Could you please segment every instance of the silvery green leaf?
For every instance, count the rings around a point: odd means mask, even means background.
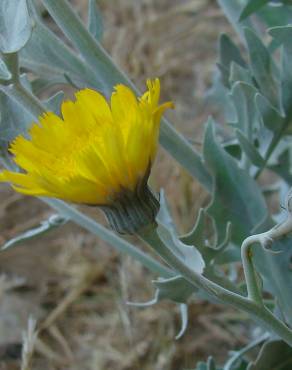
[[[160,299],[164,299],[164,298],[173,300],[172,297],[174,295],[170,288],[169,294],[167,294],[161,293],[160,286],[156,291],[153,299],[147,302],[127,302],[128,305],[135,307],[146,308],[154,305],[157,304]],[[184,303],[179,303],[181,322],[181,328],[179,332],[175,337],[176,340],[180,339],[184,334],[187,328],[188,322],[188,306]],[[162,291],[166,288],[162,287]],[[174,301],[176,301],[175,298]]]
[[[32,89],[30,81],[28,78],[27,74],[21,74],[19,78],[21,84],[24,88],[30,92],[32,92]]]
[[[50,78],[45,78],[39,77],[35,79],[31,82],[32,92],[33,90],[34,95],[37,95],[41,93],[52,86],[60,84],[64,84],[64,76],[60,76],[62,75]]]
[[[241,54],[241,52],[239,48],[232,40],[227,34],[221,34],[219,41],[219,47],[220,63],[226,67],[230,68],[232,62],[234,62],[239,65],[243,68],[247,68],[247,65]]]
[[[2,145],[10,141],[20,134],[26,132],[31,123],[34,119],[33,115],[28,113],[23,107],[13,101],[4,94],[5,93],[0,92],[0,108],[1,112],[0,119],[0,141],[1,145]]]
[[[164,225],[165,227],[173,230],[176,231],[176,227],[173,221],[169,208],[166,197],[165,198],[165,193],[163,189],[161,189],[160,194],[159,200],[160,204],[160,208],[157,217],[158,222]]]
[[[21,234],[11,239],[1,246],[2,251],[15,246],[24,242],[31,239],[41,235],[64,224],[69,220],[65,218],[58,215],[52,215],[46,220],[41,222],[40,225],[28,230]]]
[[[240,160],[242,155],[242,151],[240,146],[237,140],[235,139],[233,139],[229,141],[224,143],[224,150],[233,157],[238,160]],[[237,124],[235,123],[229,123],[230,126],[235,129],[237,128]]]
[[[6,80],[6,81],[11,79],[12,76],[6,65],[4,61],[0,58],[0,80]]]
[[[235,120],[236,114],[232,102],[228,93],[229,91],[227,87],[223,83],[222,78],[222,69],[220,73],[217,69],[213,74],[212,84],[211,88],[207,92],[206,97],[209,103],[223,111],[224,117],[227,122]]]
[[[190,246],[183,243],[172,229],[168,229],[160,224],[158,227],[158,233],[161,239],[179,258],[183,260],[186,265],[194,271],[199,274],[203,273],[205,267],[205,263],[199,250],[194,245]]]
[[[160,300],[165,299],[169,299],[175,302],[180,303],[186,303],[190,296],[196,291],[195,287],[181,276],[175,276],[175,277],[164,279],[166,278],[161,278],[152,281],[154,285],[158,290],[158,294],[157,299]]]
[[[277,134],[284,130],[283,129],[283,128],[285,124],[285,118],[281,116],[279,112],[275,109],[265,97],[260,94],[256,94],[255,100],[256,106],[260,114],[262,122],[266,128],[275,134]]]
[[[292,186],[292,167],[291,148],[287,149],[284,152],[278,156],[277,161],[277,162],[270,165],[269,164],[269,168],[277,174],[289,184],[289,186]]]
[[[239,81],[234,84],[231,91],[230,95],[237,113],[237,128],[243,132],[250,140],[253,135],[253,131],[257,128],[258,124],[258,112],[255,106],[255,95],[257,94],[257,90],[251,85]]]
[[[26,133],[31,124],[34,120],[34,115],[28,112],[25,108],[14,101],[5,94],[0,91],[0,112],[1,110],[0,119],[0,144],[6,147],[9,142],[14,139],[17,135],[21,134]],[[23,86],[29,90],[30,90],[30,84],[28,80],[26,75],[20,76],[20,81]],[[10,86],[4,87],[8,89],[11,87]]]
[[[77,55],[73,53],[71,49],[45,26],[37,19],[35,19],[35,25],[30,40],[20,52],[20,63],[21,67],[33,72],[37,74],[42,80],[49,81],[49,84],[57,83],[58,84],[67,84],[68,82],[65,76],[66,73],[80,88],[91,86],[100,87],[97,76],[85,65]]]
[[[243,150],[251,162],[256,166],[260,168],[265,165],[265,161],[264,159],[255,147],[240,130],[236,130],[236,135],[241,146]]]
[[[271,56],[268,50],[262,42],[255,32],[250,29],[246,28],[244,31],[245,37],[247,44],[250,60],[250,64],[252,73],[256,81],[259,86],[260,91],[263,95],[267,97],[271,104],[278,108],[279,104],[279,91],[277,78],[279,77],[279,72],[273,61]]]
[[[243,20],[251,15],[257,11],[262,7],[267,4],[270,0],[249,0],[248,2],[243,9],[240,15],[239,21],[243,21]]]
[[[88,5],[88,29],[91,34],[99,41],[102,39],[103,33],[103,23],[101,14],[97,6],[97,0],[89,0]]]
[[[58,92],[45,101],[44,100],[44,104],[48,110],[49,111],[53,112],[58,115],[62,114],[61,113],[61,104],[64,99],[64,92],[62,91],[60,91]]]
[[[175,337],[176,340],[180,339],[184,334],[187,328],[188,322],[188,306],[185,304],[180,304],[180,310],[181,324],[181,328],[179,332]]]
[[[184,244],[191,245],[195,245],[200,252],[206,265],[218,258],[221,253],[228,247],[231,239],[231,223],[227,223],[226,227],[226,231],[224,239],[218,245],[217,234],[217,229],[216,224],[213,218],[208,215],[205,209],[200,209],[196,222],[194,226],[190,232],[180,237],[180,239]],[[207,228],[206,230],[207,221],[211,221],[213,226],[213,233],[215,241],[210,242],[207,238]],[[213,274],[209,269],[208,272]],[[209,233],[211,231],[208,229]]]
[[[218,143],[214,136],[213,122],[210,119],[206,128],[204,143],[204,157],[207,165],[213,175],[214,184],[212,200],[207,210],[210,215],[215,219],[220,242],[225,238],[226,228],[227,223],[232,220],[233,231],[232,236],[233,241],[240,245],[243,239],[249,235],[254,226],[260,222],[267,215],[267,208],[262,194],[256,182],[250,177],[248,173],[239,167],[235,159],[230,156]]]
[[[243,27],[245,27],[254,28],[250,19],[246,19],[241,22],[238,21],[242,10],[242,2],[239,0],[217,0],[218,3],[221,8],[229,21],[235,30],[241,37],[242,39],[244,38],[243,31]]]
[[[231,86],[235,83],[239,81],[241,82],[245,82],[247,84],[252,86],[253,84],[252,77],[250,72],[248,69],[244,68],[238,64],[234,62],[232,62],[230,68],[230,73],[229,82]]]
[[[280,340],[272,340],[267,342],[263,345],[257,358],[254,362],[250,363],[247,370],[265,370],[269,369],[286,370],[291,370],[292,366],[292,349],[289,345],[284,342]]]
[[[218,66],[221,72],[223,84],[227,87],[229,87],[229,83],[230,71],[231,63],[235,62],[237,64],[243,67],[246,67],[246,63],[242,57],[239,49],[233,42],[227,34],[221,34],[219,41],[219,64]]]
[[[233,86],[230,95],[237,113],[237,122],[234,128],[239,132],[237,136],[242,148],[243,155],[240,157],[242,165],[249,171],[256,170],[251,168],[252,163],[261,169],[265,162],[261,160],[259,156],[264,157],[267,149],[273,137],[273,136],[265,127],[261,122],[261,116],[256,103],[256,97],[260,95],[255,87],[247,83],[238,81]],[[257,140],[257,147],[256,151],[260,154],[258,156],[252,146],[247,143],[254,143],[255,139]]]
[[[136,307],[146,308],[157,304],[159,300],[159,290],[157,289],[153,298],[153,299],[150,300],[145,302],[138,302],[126,301],[127,305],[131,306]]]
[[[152,281],[156,288],[154,298],[148,301],[144,302],[127,302],[127,304],[137,307],[141,307],[145,308],[156,304],[162,300],[170,300],[177,303],[182,304],[186,303],[190,297],[193,293],[198,291],[195,287],[181,276],[175,276],[170,278],[163,278],[159,277],[158,279]]]
[[[269,30],[270,35],[281,44],[284,46],[281,52],[282,64],[280,81],[281,79],[281,104],[285,114],[287,121],[291,121],[292,117],[292,107],[291,103],[292,95],[292,73],[291,69],[292,47],[292,43],[291,39],[292,35],[292,26],[291,25],[287,26],[281,27],[276,27]],[[292,126],[290,123],[289,126]],[[292,129],[289,130],[292,131]]]
[[[274,4],[270,1],[268,6],[265,6],[259,10],[257,14],[259,19],[268,27],[285,26],[291,23],[292,14],[291,3],[286,2],[282,1],[282,5],[278,4]],[[268,48],[274,47],[272,48],[277,48],[279,44],[276,42],[272,42],[270,47]]]
[[[0,5],[0,50],[4,53],[9,53],[16,52],[23,48],[29,39],[31,34],[32,27],[32,23],[28,12],[26,0],[1,0]]]
[[[72,86],[72,87],[76,89],[80,89],[82,88],[82,84],[81,86],[80,83],[74,76],[69,74],[70,73],[64,73],[64,76],[68,84]]]
[[[180,239],[184,244],[191,245],[195,245],[202,250],[205,245],[206,241],[205,232],[206,212],[205,209],[201,208],[198,215],[194,226],[190,232],[180,237]]]

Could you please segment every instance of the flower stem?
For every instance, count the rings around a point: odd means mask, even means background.
[[[292,231],[292,216],[289,209],[289,196],[287,199],[287,204],[288,216],[285,221],[275,226],[269,230],[265,232],[247,237],[243,242],[241,248],[241,253],[242,261],[248,294],[248,298],[260,305],[263,305],[262,294],[258,282],[257,274],[254,266],[253,259],[252,247],[254,244],[258,244],[265,249],[269,254],[269,250],[267,250],[275,240],[279,239]]]
[[[170,267],[176,271],[178,275],[182,276],[197,288],[204,290],[207,294],[223,303],[227,303],[250,314],[254,320],[261,323],[267,330],[276,334],[291,346],[292,346],[292,330],[279,320],[265,307],[259,304],[248,297],[244,297],[238,294],[228,290],[203,276],[198,274],[191,269],[160,239],[156,228],[149,227],[139,233],[140,238],[152,247],[164,260]]]
[[[19,69],[18,58],[18,54],[16,53],[11,53],[7,54],[1,53],[1,57],[7,66],[9,66],[9,70],[12,76],[11,80],[8,81],[11,82],[15,82],[19,80],[19,75],[18,73]]]
[[[163,265],[142,251],[135,247],[131,244],[92,219],[78,211],[77,209],[59,200],[45,198],[43,201],[48,204],[53,208],[59,211],[60,214],[67,217],[77,224],[94,234],[104,241],[110,244],[117,250],[122,253],[126,253],[141,263],[147,268],[151,271],[162,276],[166,278],[173,277],[174,273],[167,267]]]
[[[254,235],[245,239],[242,245],[241,250],[241,255],[244,272],[247,288],[248,298],[258,304],[263,305],[262,296],[260,288],[258,283],[258,279],[256,273],[252,259],[252,252],[251,248],[252,244],[258,242],[258,237]]]

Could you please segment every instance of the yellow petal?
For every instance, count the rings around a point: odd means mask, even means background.
[[[80,91],[75,94],[78,102],[86,108],[94,118],[97,124],[101,124],[102,125],[106,123],[111,124],[112,122],[112,114],[109,106],[105,98],[99,93],[91,89],[85,89]]]
[[[11,183],[15,190],[28,195],[41,195],[58,198],[78,203],[103,205],[111,203],[120,192],[126,189],[134,191],[138,184],[148,171],[149,163],[153,163],[156,154],[161,116],[166,109],[172,107],[172,103],[166,103],[159,106],[160,88],[160,83],[158,79],[153,81],[147,80],[148,91],[138,100],[129,87],[122,85],[117,85],[112,95],[110,105],[100,93],[90,89],[86,89],[76,92],[76,101],[65,101],[61,106],[62,118],[50,112],[43,114],[39,119],[39,123],[33,123],[29,132],[30,139],[19,135],[11,145],[10,151],[14,156],[14,160],[25,173],[18,173],[7,171],[0,172],[0,181],[7,181]]]

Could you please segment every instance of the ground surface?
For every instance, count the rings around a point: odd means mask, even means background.
[[[203,302],[190,304],[190,324],[185,336],[177,341],[173,340],[180,326],[177,308],[173,304],[165,302],[147,309],[130,308],[125,301],[144,301],[152,298],[151,275],[137,263],[128,257],[119,255],[97,238],[72,224],[67,225],[47,235],[21,245],[0,255],[0,363],[0,369],[18,369],[20,365],[21,331],[26,328],[29,315],[35,317],[42,329],[34,354],[33,369],[48,370],[66,369],[79,370],[177,370],[194,367],[197,361],[206,359],[209,353],[222,360],[229,350],[245,341],[244,331],[238,313]],[[105,0],[100,3],[105,25],[104,45],[118,63],[143,90],[146,77],[161,77],[163,99],[172,99],[177,109],[169,115],[174,125],[199,147],[203,123],[212,109],[204,103],[204,96],[210,85],[216,60],[218,35],[222,32],[230,32],[227,22],[214,2],[201,0],[179,2],[166,0],[156,1]],[[153,173],[152,182],[157,188],[164,187],[180,230],[185,231],[190,227],[199,207],[207,203],[208,198],[198,184],[194,181],[161,150]],[[50,215],[52,211],[36,199],[20,196],[1,184],[0,191],[0,243],[35,225]],[[84,17],[86,2],[75,0],[74,4]]]

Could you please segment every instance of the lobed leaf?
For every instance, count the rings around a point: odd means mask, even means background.
[[[219,39],[219,62],[218,66],[221,72],[223,84],[227,87],[229,87],[229,80],[231,64],[234,63],[244,68],[246,64],[243,58],[242,58],[240,50],[226,34],[222,34]]]
[[[212,122],[210,119],[206,128],[203,151],[205,161],[213,176],[213,191],[212,200],[207,210],[210,215],[214,218],[218,227],[219,241],[224,239],[226,224],[232,219],[233,233],[233,240],[240,245],[243,239],[250,234],[254,226],[264,219],[267,213],[266,204],[259,188],[255,181],[251,178],[247,172],[238,167],[237,163],[217,142],[214,136],[214,131]]]
[[[239,130],[236,130],[236,135],[240,144],[242,149],[252,163],[256,166],[260,168],[264,166],[265,165],[265,161],[264,159],[255,147],[252,142],[250,142],[248,138]]]
[[[277,77],[279,76],[279,72],[276,67],[268,50],[264,45],[255,32],[250,29],[246,28],[244,31],[246,41],[250,59],[250,65],[252,73],[259,87],[260,92],[269,100],[271,104],[277,107],[279,106],[278,86]]]
[[[158,232],[159,236],[164,243],[166,245],[181,259],[185,262],[186,265],[194,271],[199,274],[203,273],[205,267],[205,263],[203,259],[201,254],[195,245],[187,245],[182,242],[173,230],[174,229],[169,229],[164,226],[161,223],[158,227]]]
[[[232,62],[230,67],[229,82],[229,83],[231,86],[237,82],[243,82],[249,85],[253,86],[253,83],[252,76],[249,70],[245,68],[244,68],[235,62]]]
[[[40,78],[47,82],[47,86],[51,84],[67,84],[66,73],[80,88],[90,86],[101,87],[101,84],[97,74],[92,72],[72,50],[67,46],[45,26],[36,18],[34,19],[35,25],[30,40],[20,52],[20,66],[25,69],[34,72]]]
[[[174,231],[172,232],[177,233],[176,226],[171,215],[165,194],[164,189],[161,189],[159,199],[160,204],[160,208],[157,217],[157,221],[168,229]]]
[[[283,45],[281,56],[282,60],[282,64],[280,77],[281,85],[281,91],[280,95],[281,99],[281,105],[284,111],[286,122],[287,120],[287,130],[292,134],[292,107],[291,103],[292,99],[292,73],[291,69],[292,47],[292,43],[291,39],[292,35],[292,26],[286,26],[282,27],[276,27],[269,30],[270,35],[281,44]]]
[[[232,87],[230,94],[232,100],[237,114],[237,121],[236,126],[238,130],[245,134],[248,140],[252,140],[254,131],[258,128],[258,112],[256,109],[254,102],[255,96],[257,92],[256,88],[244,82],[238,81]]]
[[[279,111],[275,109],[265,97],[259,94],[258,93],[255,97],[255,102],[257,109],[260,114],[260,117],[262,122],[265,127],[276,135],[280,134],[283,130],[286,123],[286,122],[285,118],[280,115]]]
[[[195,287],[181,276],[176,276],[171,278],[165,279],[166,278],[161,278],[152,281],[158,292],[157,300],[169,299],[177,303],[186,303],[191,295],[196,291]]]

